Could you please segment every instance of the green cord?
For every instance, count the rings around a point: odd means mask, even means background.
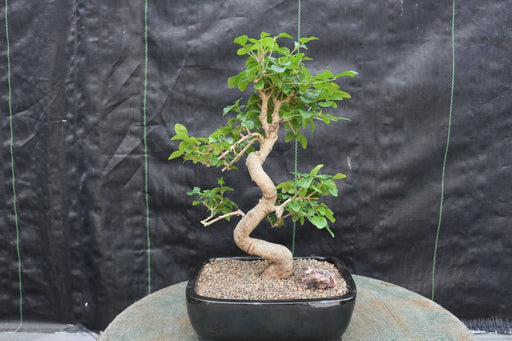
[[[298,9],[297,26],[297,34],[298,38],[297,39],[299,40],[301,36],[301,0],[298,0]]]
[[[298,4],[297,25],[297,40],[300,40],[301,34],[301,0],[298,0]],[[294,172],[296,173],[298,170],[298,142],[299,141],[295,140],[294,149]],[[295,253],[296,230],[296,223],[297,222],[293,221],[292,236],[292,245],[291,250],[293,256]]]
[[[14,142],[13,131],[13,122],[12,99],[11,73],[10,54],[10,46],[8,24],[8,0],[5,0],[5,28],[7,52],[7,71],[8,93],[9,127],[10,125],[10,150],[11,166],[12,180],[13,202],[14,216],[16,232],[16,245],[18,265],[19,296],[19,313],[20,319],[19,324],[15,332],[18,332],[22,326],[23,322],[23,304],[22,281],[21,263],[20,242],[20,235],[18,219],[15,179],[14,155],[13,146]]]
[[[148,76],[148,1],[145,0],[144,7],[144,52],[145,56],[144,71],[144,82],[143,105],[143,132],[144,154],[144,176],[145,204],[146,218],[145,222],[146,226],[147,242],[147,291],[148,295],[151,294],[151,256],[150,251],[151,247],[150,232],[149,205],[148,182],[148,157],[147,134],[147,98]]]
[[[452,22],[451,26],[452,54],[452,67],[451,90],[449,110],[448,131],[447,133],[446,146],[444,157],[442,170],[441,189],[440,205],[439,212],[439,216],[435,241],[432,270],[432,292],[431,297],[434,301],[435,289],[435,278],[436,260],[442,217],[443,212],[444,192],[446,166],[450,140],[452,118],[453,106],[454,91],[455,77],[455,39],[454,35],[455,29],[455,0],[453,0],[452,5]]]

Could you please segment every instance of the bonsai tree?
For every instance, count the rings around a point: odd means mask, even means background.
[[[334,82],[342,76],[354,76],[357,72],[349,71],[334,75],[329,69],[313,76],[303,63],[312,59],[305,55],[306,44],[317,37],[301,38],[290,47],[279,45],[278,39],[293,39],[288,33],[282,33],[274,37],[262,32],[259,39],[242,35],[233,40],[240,46],[236,54],[247,57],[244,70],[227,80],[230,88],[237,87],[243,93],[250,84],[254,90],[244,104],[240,99],[223,109],[223,115],[231,115],[228,121],[207,137],[190,137],[186,126],[175,124],[175,135],[172,140],[180,140],[179,149],[170,154],[169,159],[180,158],[210,167],[220,167],[224,171],[236,170],[238,161],[246,156],[245,163],[253,182],[261,189],[262,195],[257,205],[247,212],[243,212],[226,194],[234,189],[226,186],[223,177],[218,179],[218,187],[204,190],[197,187],[187,194],[197,196],[192,205],[204,205],[211,214],[200,222],[206,227],[222,219],[229,220],[236,215],[241,217],[234,230],[234,240],[237,246],[248,254],[259,256],[268,260],[269,264],[261,274],[262,278],[288,278],[293,272],[293,257],[289,249],[285,246],[250,237],[251,233],[266,217],[274,227],[281,226],[287,217],[303,225],[306,220],[318,228],[327,230],[333,236],[329,223],[335,222],[332,210],[324,203],[319,201],[320,197],[328,195],[337,196],[338,192],[335,180],[346,177],[341,172],[333,175],[319,173],[323,165],[316,166],[308,173],[293,172],[294,178],[276,185],[263,169],[264,162],[278,140],[280,128],[286,130],[285,142],[297,140],[303,148],[307,148],[307,139],[302,130],[309,128],[314,131],[316,122],[320,121],[326,124],[343,119],[324,112],[328,107],[337,108],[337,102],[351,97]]]

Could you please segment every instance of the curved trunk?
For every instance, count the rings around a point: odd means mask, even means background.
[[[257,205],[248,212],[239,222],[235,228],[234,233],[234,239],[237,246],[248,254],[259,256],[270,261],[269,265],[260,276],[267,279],[274,278],[288,278],[293,272],[293,257],[291,251],[285,246],[250,237],[250,234],[266,216],[276,210],[275,204],[277,195],[274,183],[264,171],[262,166],[268,154],[277,140],[277,134],[279,125],[273,125],[272,129],[266,131],[267,135],[261,144],[260,151],[254,152],[248,155],[246,162],[251,178],[258,186],[262,191],[262,196]]]

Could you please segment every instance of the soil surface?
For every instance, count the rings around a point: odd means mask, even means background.
[[[262,280],[259,275],[269,262],[262,260],[218,259],[205,265],[201,271],[196,284],[195,291],[200,295],[213,298],[248,300],[273,300],[296,299],[324,298],[344,295],[347,291],[346,284],[337,268],[332,263],[310,259],[294,259],[294,274],[287,279],[269,280]],[[335,276],[336,284],[333,288],[322,289],[306,288],[300,284],[299,269],[307,266],[329,271]]]

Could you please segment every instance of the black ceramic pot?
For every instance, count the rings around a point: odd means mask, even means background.
[[[252,301],[210,298],[199,295],[195,292],[195,286],[197,275],[188,282],[186,290],[187,309],[191,324],[201,339],[205,341],[296,341],[318,341],[339,340],[349,323],[354,308],[356,296],[356,286],[348,269],[337,259],[333,257],[303,257],[305,258],[331,262],[340,270],[347,284],[348,292],[342,296],[319,299],[280,300],[268,301]],[[253,260],[258,258],[250,257],[235,257],[240,260]],[[204,264],[216,260],[212,258]]]

